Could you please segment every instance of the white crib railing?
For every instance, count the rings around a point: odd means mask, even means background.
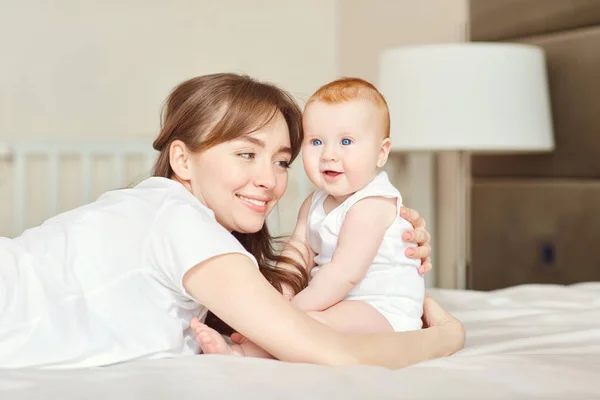
[[[152,166],[158,154],[152,147],[151,140],[66,140],[56,140],[18,141],[4,144],[0,143],[0,159],[9,161],[9,166],[12,170],[12,176],[5,177],[13,181],[11,193],[6,192],[6,196],[12,197],[12,206],[8,206],[0,213],[12,208],[11,227],[3,227],[0,236],[21,234],[32,222],[32,218],[38,221],[42,213],[46,218],[58,214],[61,210],[61,201],[69,200],[81,205],[94,201],[95,186],[93,177],[95,172],[110,173],[110,182],[103,182],[112,189],[120,188],[132,184],[131,179],[138,181],[150,175]],[[291,171],[287,194],[269,218],[269,224],[273,234],[289,234],[293,229],[299,207],[312,188],[304,173],[301,159],[297,159]],[[48,183],[44,192],[43,205],[38,204],[36,209],[29,206],[33,199],[29,182],[34,177],[39,177],[41,172],[42,178]],[[65,157],[77,159],[76,167],[80,169],[79,182],[67,182],[78,187],[75,192],[65,187]],[[143,176],[127,174],[127,160],[131,161],[130,157],[135,157],[137,169],[143,170]],[[43,172],[33,167],[37,165],[31,161],[43,159]],[[99,158],[111,160],[106,171],[107,164],[95,165]],[[0,185],[6,187],[10,185]]]
[[[157,154],[153,149],[150,140],[97,140],[87,141],[65,140],[37,140],[39,141],[16,142],[10,143],[0,148],[0,155],[10,159],[13,172],[13,230],[17,233],[22,232],[27,226],[27,216],[29,196],[28,176],[29,170],[29,160],[32,156],[43,157],[47,167],[45,171],[49,190],[47,197],[47,214],[50,216],[59,213],[61,190],[61,158],[69,156],[75,157],[79,160],[81,168],[81,188],[80,199],[81,205],[93,201],[93,162],[96,157],[107,157],[111,160],[112,170],[111,175],[112,179],[111,186],[118,188],[126,185],[126,163],[127,157],[134,156],[142,158],[144,171],[149,175]]]

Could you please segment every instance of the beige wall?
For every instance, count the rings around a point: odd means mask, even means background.
[[[467,0],[369,0],[341,0],[339,4],[339,71],[342,76],[358,76],[376,83],[378,78],[378,58],[381,51],[388,48],[405,45],[416,44],[457,42],[464,40],[467,21]],[[392,155],[387,169],[394,177],[395,183],[402,192],[406,203],[410,205],[410,192],[407,186],[406,161],[402,155]],[[418,208],[417,203],[412,206]]]
[[[58,2],[39,0],[3,0],[0,15],[0,47],[2,51],[2,72],[0,76],[0,145],[15,139],[68,138],[96,139],[103,138],[151,138],[158,132],[160,107],[174,84],[190,77],[213,72],[230,71],[245,73],[276,83],[288,90],[301,102],[322,83],[335,77],[337,72],[335,23],[336,0],[283,1],[279,0],[169,0],[127,0],[116,2],[103,2],[87,0],[65,0]],[[10,163],[4,159],[0,164],[0,235],[11,235],[12,208]],[[301,199],[294,179],[287,194],[280,206],[281,232],[291,231]],[[32,225],[46,218],[42,194],[38,194],[31,207]],[[38,164],[34,169],[40,170],[34,181],[44,180],[44,166]],[[64,201],[64,208],[75,206],[78,202]],[[300,177],[302,170],[298,164],[294,173]]]
[[[152,138],[158,131],[160,106],[175,83],[192,76],[219,71],[242,72],[277,83],[290,91],[301,103],[320,85],[339,76],[355,75],[376,82],[378,53],[386,47],[407,44],[456,41],[463,37],[466,18],[466,0],[198,0],[125,0],[120,2],[19,0],[3,0],[0,16],[0,46],[3,50],[2,73],[0,77],[0,144],[19,138]],[[278,233],[289,233],[294,225],[297,211],[304,195],[301,191],[303,172],[299,163],[292,170],[293,178],[274,221]],[[12,235],[12,187],[10,163],[4,159],[0,164],[0,235]],[[38,184],[44,180],[44,165],[34,161],[31,183],[37,194],[30,204],[31,224],[40,223],[46,216],[44,193]],[[411,204],[406,181],[405,157],[394,155],[387,166],[407,203],[418,209],[419,204]],[[66,163],[72,180],[78,176],[77,165],[71,159]],[[78,206],[77,197],[61,201],[62,210]],[[99,193],[105,188],[100,185],[94,192]]]
[[[228,71],[242,72],[280,84],[302,99],[319,84],[333,77],[336,71],[334,26],[335,0],[282,1],[278,0],[169,0],[131,0],[102,2],[89,0],[65,0],[58,2],[39,0],[4,0],[0,14],[0,47],[2,51],[2,73],[0,77],[0,130],[2,138],[31,137],[112,137],[131,136],[152,137],[157,131],[160,106],[171,88],[181,80],[205,73]]]
[[[455,42],[462,39],[467,16],[466,0],[349,0],[340,0],[339,9],[339,44],[340,74],[357,76],[376,82],[378,57],[381,50],[391,47],[412,44]]]

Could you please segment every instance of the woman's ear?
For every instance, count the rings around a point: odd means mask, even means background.
[[[377,167],[381,168],[386,164],[389,154],[391,147],[391,141],[389,138],[385,138],[380,146],[380,150],[377,162]]]
[[[191,180],[190,157],[190,153],[187,147],[181,140],[176,140],[171,143],[169,150],[169,159],[171,168],[175,174],[175,178],[183,182]]]

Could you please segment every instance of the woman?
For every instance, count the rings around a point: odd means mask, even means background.
[[[425,319],[430,328],[403,334],[344,335],[329,329],[293,307],[273,288],[290,287],[296,293],[306,284],[306,273],[294,259],[276,256],[264,220],[286,190],[288,166],[298,154],[302,138],[301,112],[290,96],[275,87],[233,74],[215,74],[192,79],[176,87],[167,101],[162,130],[153,147],[160,152],[152,177],[132,188],[105,193],[97,201],[55,217],[11,240],[0,239],[0,367],[50,366],[77,367],[104,365],[131,360],[197,354],[198,347],[188,323],[197,315],[202,319],[209,310],[244,336],[281,360],[336,365],[366,363],[396,367],[453,353],[462,347],[464,340],[463,326],[431,300],[426,303]],[[427,257],[429,250],[426,244],[415,257]],[[286,263],[290,268],[275,269],[277,260]],[[412,234],[426,236],[422,229]]]

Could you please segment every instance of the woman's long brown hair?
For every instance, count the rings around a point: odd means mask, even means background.
[[[152,145],[160,153],[153,169],[153,176],[172,178],[174,173],[169,161],[169,149],[172,142],[180,139],[191,151],[199,152],[221,143],[235,139],[253,132],[265,125],[279,112],[284,116],[289,130],[293,161],[298,155],[303,138],[302,121],[302,112],[291,96],[274,85],[258,81],[247,76],[229,73],[219,73],[193,78],[182,83],[173,90],[168,98],[163,111],[161,132]],[[233,233],[240,242],[257,260],[261,273],[278,291],[282,292],[282,284],[288,284],[296,294],[307,286],[308,274],[305,268],[293,259],[278,254],[276,247],[276,239],[271,236],[265,223],[260,231],[251,234]],[[206,323],[226,334],[231,332],[230,328],[209,312]],[[286,263],[291,269],[276,268],[278,262]]]

